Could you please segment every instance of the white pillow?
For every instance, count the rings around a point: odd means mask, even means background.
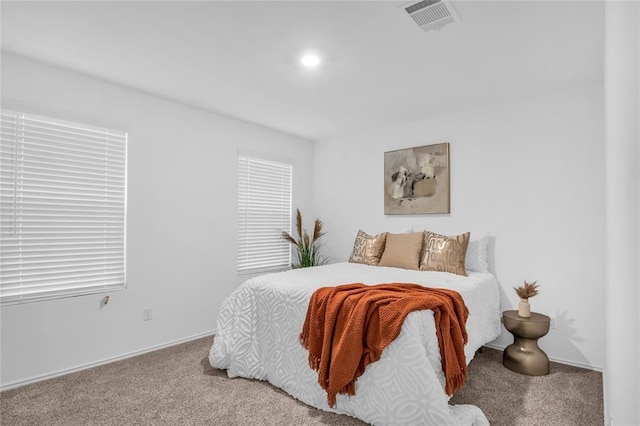
[[[489,239],[488,235],[476,240],[470,240],[467,249],[465,259],[465,268],[467,271],[482,272],[489,272],[487,256],[487,248]]]

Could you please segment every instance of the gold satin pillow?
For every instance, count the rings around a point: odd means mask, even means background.
[[[426,231],[424,235],[423,254],[420,263],[420,270],[425,271],[440,271],[453,273],[458,275],[467,276],[465,268],[465,258],[470,236],[469,232],[456,236],[445,236]]]
[[[423,232],[414,232],[416,233],[392,234],[388,234],[386,240],[385,248],[378,266],[386,266],[417,270],[419,269],[420,256],[423,242]]]
[[[387,233],[379,234],[375,236],[370,235],[361,230],[359,230],[355,240],[352,253],[348,262],[355,263],[360,263],[374,266],[378,265],[381,257],[384,250]]]

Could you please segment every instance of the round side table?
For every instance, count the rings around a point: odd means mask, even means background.
[[[549,360],[545,352],[538,347],[537,340],[548,333],[550,326],[550,319],[548,316],[532,312],[530,318],[524,318],[519,316],[517,310],[503,311],[503,323],[505,327],[514,337],[514,343],[505,348],[503,355],[503,365],[507,368],[518,373],[533,376],[546,375],[549,371]]]

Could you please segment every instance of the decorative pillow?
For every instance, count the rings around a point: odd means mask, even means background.
[[[378,265],[381,257],[384,250],[387,233],[382,233],[375,236],[370,235],[361,230],[359,230],[355,239],[352,253],[348,262],[355,263],[360,263],[374,266]]]
[[[420,265],[420,270],[427,271],[440,271],[453,273],[458,275],[467,276],[465,269],[465,257],[470,236],[470,232],[456,236],[445,236],[426,231],[424,232],[424,249]]]
[[[423,232],[412,232],[414,233],[394,234],[387,234],[385,248],[378,266],[387,266],[408,269],[418,270],[423,239]]]
[[[489,272],[488,263],[488,257],[487,250],[489,239],[488,235],[476,240],[470,240],[468,246],[465,259],[465,267],[467,271],[482,272]]]

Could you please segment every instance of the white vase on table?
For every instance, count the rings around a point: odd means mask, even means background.
[[[531,316],[530,305],[528,301],[528,299],[521,299],[520,304],[519,302],[518,314],[519,316],[524,318],[528,318]]]

